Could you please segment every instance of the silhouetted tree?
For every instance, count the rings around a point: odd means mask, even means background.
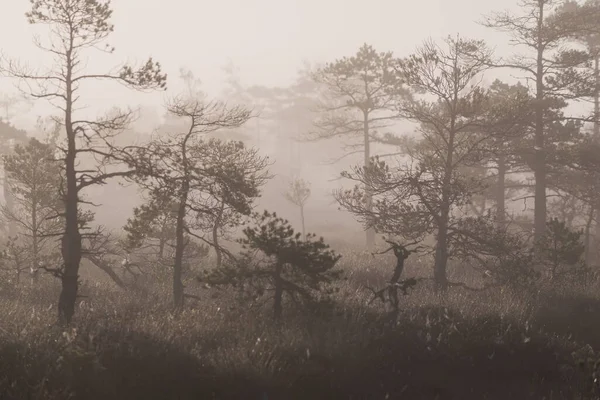
[[[124,255],[123,249],[119,244],[115,237],[103,227],[99,226],[94,231],[92,235],[87,235],[82,242],[82,256],[88,260],[103,272],[120,288],[126,288],[125,282],[121,278],[115,269],[117,265]]]
[[[21,282],[21,275],[32,268],[30,250],[29,246],[20,244],[17,236],[10,237],[6,242],[5,248],[0,253],[0,267],[9,274],[8,282],[18,286]]]
[[[341,276],[341,271],[334,268],[341,256],[332,251],[322,238],[315,240],[315,234],[308,234],[306,240],[301,239],[301,233],[295,233],[288,221],[266,211],[262,214],[254,214],[258,226],[244,228],[245,238],[239,240],[246,250],[241,259],[232,261],[220,268],[205,272],[198,280],[215,285],[232,285],[241,289],[249,289],[259,296],[264,295],[266,291],[273,291],[273,308],[275,320],[280,320],[283,310],[283,297],[285,293],[294,301],[300,300],[310,303],[314,302],[315,296],[328,289],[328,285]]]
[[[491,131],[493,136],[487,143],[487,153],[486,162],[474,167],[483,169],[489,182],[488,189],[480,195],[481,201],[485,203],[485,199],[490,198],[495,202],[495,218],[500,229],[506,225],[506,199],[512,197],[519,189],[528,188],[527,184],[509,176],[527,171],[520,156],[524,149],[528,147],[527,138],[530,131],[530,125],[532,113],[531,100],[528,89],[519,83],[510,86],[496,79],[490,86],[488,93],[489,99],[493,106],[503,117],[493,114],[492,119],[503,118],[507,121],[512,115],[513,123],[496,126],[492,124]],[[485,206],[478,215],[483,217]],[[491,170],[492,174],[487,173]]]
[[[390,139],[381,130],[386,129],[397,116],[394,105],[398,97],[409,93],[403,89],[402,75],[394,72],[394,59],[391,52],[379,53],[371,46],[364,44],[354,56],[343,58],[327,64],[313,74],[314,80],[328,89],[330,101],[324,101],[319,108],[321,116],[315,122],[316,129],[308,136],[313,140],[338,138],[346,141],[346,155],[363,153],[365,168],[369,165],[371,155],[371,142],[385,142]],[[375,233],[372,228],[367,228],[366,246],[370,248],[374,245]],[[366,191],[368,207],[370,207],[371,195]],[[361,138],[360,142],[352,142],[357,138]]]
[[[556,112],[567,106],[566,101],[592,95],[594,85],[591,74],[583,68],[590,62],[590,53],[563,46],[574,34],[582,33],[591,26],[574,13],[554,14],[555,6],[558,2],[551,0],[521,0],[522,15],[515,15],[508,11],[493,14],[487,17],[483,23],[485,26],[507,32],[512,36],[511,43],[525,49],[525,53],[488,63],[492,66],[515,69],[526,75],[526,79],[535,85],[533,109],[535,117],[533,121],[534,137],[533,155],[531,163],[535,178],[534,205],[534,232],[535,240],[541,239],[545,233],[547,208],[546,201],[548,182],[547,176],[548,150],[548,125],[554,122],[573,119]]]
[[[594,221],[598,225],[597,211],[600,206],[598,195],[600,188],[600,143],[593,132],[582,134],[580,140],[569,151],[566,155],[563,167],[556,173],[551,182],[557,191],[558,198],[552,204],[558,213],[553,213],[570,228],[582,222],[584,229],[585,261],[589,266],[593,261],[593,251],[595,247],[592,241],[592,225]]]
[[[164,265],[169,262],[167,258],[167,247],[174,247],[176,219],[176,204],[170,196],[152,197],[145,203],[138,207],[134,208],[132,217],[128,219],[126,224],[123,229],[126,233],[125,248],[130,251],[137,250],[151,257],[146,262]]]
[[[306,239],[305,227],[305,223],[304,208],[306,202],[310,196],[311,192],[309,183],[301,178],[296,178],[291,181],[287,190],[284,194],[284,197],[291,203],[300,208],[300,212],[303,238]]]
[[[27,260],[32,270],[37,270],[41,255],[46,251],[51,241],[61,234],[64,221],[61,217],[63,207],[59,196],[62,180],[60,165],[55,159],[54,150],[51,146],[32,138],[26,145],[17,144],[12,153],[4,156],[4,166],[8,179],[14,204],[11,208],[5,204],[0,209],[0,214],[6,222],[16,224],[20,245],[30,250]]]
[[[372,256],[384,254],[392,250],[396,259],[396,264],[388,286],[378,291],[372,289],[374,296],[371,301],[377,298],[381,299],[385,303],[389,301],[392,307],[392,311],[396,314],[399,310],[399,306],[398,289],[401,289],[406,296],[407,292],[407,289],[415,285],[418,282],[414,278],[401,281],[402,274],[404,269],[406,259],[412,254],[417,252],[422,248],[418,247],[410,250],[409,247],[417,243],[404,244],[398,243],[385,238],[385,242],[391,246],[387,249],[379,252],[373,253]],[[388,299],[385,298],[386,291],[388,295]]]
[[[193,227],[201,224],[206,217],[214,217],[219,213],[223,202],[238,214],[250,215],[252,202],[260,194],[259,189],[265,178],[266,160],[257,156],[256,152],[249,150],[240,142],[225,142],[215,139],[203,140],[203,136],[221,129],[242,126],[250,117],[250,112],[242,107],[229,108],[222,102],[205,102],[184,97],[175,99],[168,104],[169,112],[188,121],[188,130],[183,133],[173,132],[169,135],[162,135],[156,138],[147,147],[138,149],[136,166],[141,184],[147,189],[151,199],[171,199],[175,221],[175,251],[173,263],[173,296],[175,310],[183,309],[185,295],[182,280],[182,267],[184,252],[187,243],[185,239],[186,234],[211,245],[216,245],[201,234],[194,233]]]
[[[585,46],[593,61],[591,66],[594,84],[593,89],[594,110],[593,131],[593,140],[600,143],[600,18],[596,18],[600,13],[600,2],[597,0],[588,0],[583,3],[572,1],[566,1],[558,8],[557,13],[559,19],[569,18],[586,21],[581,25],[587,28],[574,32],[573,39]],[[600,241],[600,204],[595,200],[587,203],[590,207],[587,212],[585,230],[586,256],[586,262],[589,264],[592,258],[592,247],[596,249]],[[595,172],[586,171],[585,183],[582,187],[586,192],[597,191],[599,178],[595,176]],[[595,219],[596,225],[595,233],[596,239],[592,245],[591,236],[592,223]],[[590,186],[590,181],[594,181]]]
[[[462,283],[451,282],[450,286],[457,286],[473,290],[482,290],[502,286],[514,287],[522,289],[530,289],[532,284],[536,282],[540,276],[534,267],[534,254],[528,238],[529,233],[520,229],[515,229],[514,224],[498,225],[496,220],[489,215],[476,217],[467,217],[457,220],[452,229],[452,240],[450,248],[451,257],[469,265],[479,272],[484,281],[483,287],[477,288],[472,288]]]
[[[408,161],[398,160],[398,166],[393,168],[376,158],[368,168],[357,167],[351,172],[345,172],[344,176],[359,183],[353,190],[336,192],[336,197],[341,206],[354,214],[368,226],[372,226],[380,233],[400,236],[409,241],[421,239],[428,234],[436,234],[434,277],[438,289],[445,290],[447,286],[446,270],[454,228],[461,218],[460,212],[470,203],[474,194],[480,193],[485,187],[485,182],[461,174],[461,168],[479,164],[487,159],[489,142],[495,137],[496,130],[491,128],[510,124],[511,114],[498,112],[485,89],[475,83],[486,68],[485,57],[489,52],[481,41],[449,37],[446,41],[447,47],[442,48],[429,40],[407,59],[399,60],[398,70],[405,82],[423,96],[403,101],[398,104],[399,115],[411,121],[418,122],[422,140],[415,140],[407,149]],[[367,190],[376,195],[373,207],[369,205]],[[472,52],[480,55],[477,59],[471,57]]]
[[[23,144],[27,142],[27,132],[18,129],[9,123],[0,120],[0,154],[4,155],[9,154],[12,152],[16,144]],[[13,198],[8,181],[8,175],[5,169],[3,172],[3,192],[5,204],[8,209],[12,209],[14,203]],[[16,225],[12,222],[2,226],[2,230],[6,233],[7,237],[11,237],[15,235],[16,231]]]
[[[569,229],[565,223],[555,218],[553,218],[547,222],[546,232],[539,244],[542,250],[543,259],[550,274],[550,279],[554,279],[569,272],[568,267],[572,268],[581,263],[585,251],[585,247],[582,240],[583,230],[576,231]]]
[[[217,180],[213,186],[205,192],[208,196],[203,201],[205,212],[197,213],[194,221],[189,225],[193,228],[205,232],[210,232],[211,236],[210,244],[215,250],[217,267],[221,266],[224,250],[220,243],[222,238],[229,239],[230,235],[244,223],[244,219],[248,214],[247,210],[241,213],[240,202],[253,206],[254,202],[261,194],[260,190],[272,176],[266,169],[269,164],[268,158],[260,156],[257,149],[248,148],[241,142],[232,142],[222,146],[223,152],[220,156],[225,164],[234,165],[237,172],[246,182],[241,181],[232,186],[232,182],[227,180]],[[242,196],[233,201],[232,191],[239,191],[235,196]],[[248,190],[247,184],[255,185],[256,191]],[[221,143],[213,140],[208,142],[215,144]],[[247,188],[242,190],[243,186]]]
[[[37,38],[34,43],[40,50],[54,55],[55,65],[45,70],[37,71],[11,60],[2,59],[0,71],[12,77],[28,83],[27,90],[32,97],[50,100],[64,115],[64,131],[66,135],[64,142],[59,145],[64,176],[65,229],[62,241],[62,253],[64,264],[60,274],[62,285],[58,309],[60,323],[69,323],[73,317],[78,287],[78,274],[82,249],[82,234],[79,227],[78,212],[81,201],[81,192],[87,187],[104,183],[109,178],[125,175],[123,171],[108,171],[107,165],[128,157],[111,145],[112,138],[126,127],[132,118],[132,112],[115,110],[98,120],[89,120],[77,117],[76,107],[81,101],[78,90],[86,81],[105,80],[115,82],[137,90],[165,89],[167,76],[161,73],[160,64],[150,59],[138,69],[125,64],[116,73],[86,72],[83,57],[93,50],[111,53],[115,49],[105,42],[114,29],[110,21],[112,14],[110,3],[98,0],[32,0],[31,9],[26,15],[29,23],[50,26],[47,43]],[[100,161],[94,165],[78,167],[80,160],[84,155]]]

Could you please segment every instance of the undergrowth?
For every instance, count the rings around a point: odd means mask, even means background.
[[[0,295],[0,399],[426,399],[594,399],[594,369],[598,367],[594,350],[600,347],[599,293],[594,285],[548,286],[525,292],[502,289],[474,293],[455,287],[442,299],[424,282],[403,297],[400,314],[391,316],[379,302],[369,304],[372,295],[364,286],[384,286],[392,260],[375,260],[369,255],[353,254],[341,260],[348,279],[342,282],[332,309],[317,316],[287,305],[285,318],[277,325],[272,323],[270,308],[239,301],[233,293],[188,283],[186,289],[200,298],[188,301],[184,313],[172,315],[168,282],[126,292],[106,285],[85,285],[72,328],[55,326],[58,283],[47,279],[33,288],[26,284],[19,288],[4,287]],[[425,268],[414,261],[406,270],[406,276],[427,275]]]

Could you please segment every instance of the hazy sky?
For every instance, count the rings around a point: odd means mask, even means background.
[[[352,0],[220,0],[211,2],[188,0],[113,0],[115,31],[110,41],[117,47],[116,55],[90,63],[90,67],[107,66],[127,60],[141,61],[150,55],[161,62],[171,78],[169,87],[174,91],[179,90],[178,71],[181,66],[189,68],[201,79],[207,91],[214,94],[219,90],[223,79],[222,67],[231,61],[239,69],[243,82],[248,84],[285,85],[293,79],[303,60],[321,62],[352,54],[365,42],[371,44],[381,51],[390,50],[399,55],[407,55],[428,36],[438,38],[458,32],[465,36],[487,39],[492,45],[501,44],[502,35],[477,25],[475,21],[481,18],[482,14],[505,7],[514,7],[515,0],[426,0],[414,1],[392,0],[373,0],[369,2]],[[43,62],[39,51],[31,44],[33,29],[23,16],[29,5],[29,0],[4,0],[0,17],[0,47],[8,55],[30,61],[34,65]],[[85,89],[89,106],[111,106],[117,101],[160,105],[164,95],[127,95],[117,86],[96,85]],[[12,88],[6,81],[0,83],[0,89]],[[47,109],[38,107],[35,112],[42,113]]]
[[[189,68],[203,83],[203,89],[213,96],[221,91],[224,78],[223,67],[231,62],[238,69],[243,83],[272,86],[290,84],[304,61],[312,63],[331,61],[341,57],[353,55],[364,42],[370,44],[380,51],[392,51],[398,56],[407,56],[426,38],[442,39],[446,35],[459,33],[465,37],[484,39],[502,55],[511,50],[505,35],[479,25],[475,22],[491,11],[515,7],[517,0],[373,0],[369,1],[347,0],[216,0],[211,2],[194,0],[112,0],[114,31],[109,42],[118,48],[114,55],[96,55],[88,64],[88,71],[104,73],[110,67],[126,61],[144,62],[149,55],[159,61],[169,76],[169,95],[184,89],[178,78],[179,67]],[[1,0],[0,25],[0,48],[4,54],[26,61],[33,67],[48,67],[48,59],[32,44],[32,34],[41,30],[27,24],[24,14],[30,6],[29,0]],[[139,105],[154,106],[159,110],[165,98],[165,93],[137,94],[113,84],[95,83],[82,88],[82,99],[92,117],[112,106]],[[12,120],[16,125],[25,129],[31,129],[38,115],[44,116],[55,111],[42,100],[35,109]],[[121,198],[112,206],[122,209],[124,196],[112,188],[113,198]],[[0,90],[14,91],[12,83],[0,77]],[[157,123],[150,118],[145,118],[149,130]],[[499,76],[505,79],[510,75],[495,73],[487,81]],[[126,209],[119,218],[126,218],[130,213]],[[105,211],[115,218],[109,206]]]

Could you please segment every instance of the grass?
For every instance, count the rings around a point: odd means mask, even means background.
[[[35,288],[5,288],[0,294],[0,399],[13,399],[401,399],[593,399],[590,369],[580,369],[572,352],[600,348],[600,292],[595,285],[549,288],[522,294],[507,290],[477,293],[454,289],[443,299],[436,297],[427,285],[420,286],[404,297],[400,316],[392,321],[380,304],[367,305],[371,294],[362,287],[383,285],[394,261],[349,253],[340,264],[348,274],[335,298],[336,308],[328,315],[314,316],[288,306],[283,312],[287,315],[280,325],[272,325],[270,308],[240,304],[232,293],[187,285],[202,301],[190,301],[186,310],[176,317],[170,313],[169,282],[149,287],[144,291],[119,291],[106,285],[84,287],[81,291],[86,296],[79,305],[73,327],[67,330],[54,326],[58,283],[48,279]],[[417,276],[429,273],[415,261],[407,267],[406,276]]]

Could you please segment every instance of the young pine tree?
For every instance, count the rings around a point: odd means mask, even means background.
[[[305,304],[313,304],[317,295],[321,293],[327,293],[328,286],[341,276],[341,270],[334,269],[341,256],[332,251],[322,238],[316,240],[315,234],[308,234],[304,241],[300,233],[296,233],[287,220],[280,218],[275,214],[266,211],[262,214],[253,214],[258,224],[244,229],[245,237],[239,240],[245,250],[240,260],[236,263],[227,265],[205,274],[200,280],[210,284],[233,285],[242,288],[252,287],[259,296],[267,292],[272,292],[274,318],[279,321],[283,312],[284,294],[294,301],[302,300]]]

